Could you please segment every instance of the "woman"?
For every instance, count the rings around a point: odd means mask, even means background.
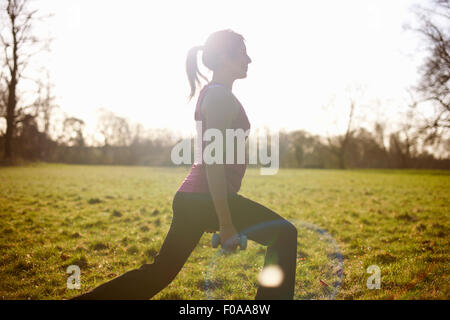
[[[204,232],[219,231],[220,240],[223,247],[231,252],[237,249],[237,232],[245,232],[248,239],[266,246],[265,266],[278,265],[282,272],[282,283],[277,287],[259,287],[255,299],[292,299],[294,294],[297,241],[297,231],[295,227],[276,213],[262,205],[238,194],[247,164],[209,164],[198,162],[193,165],[189,173],[175,194],[172,205],[173,217],[169,231],[159,252],[152,264],[144,264],[141,268],[130,271],[74,299],[149,299],[163,289],[175,278],[198,243]],[[194,96],[200,76],[207,80],[199,71],[197,65],[197,52],[203,50],[202,60],[205,66],[213,71],[212,81],[202,88],[198,98],[195,113],[195,120],[200,124],[197,128],[203,151],[206,144],[201,138],[206,130],[213,128],[221,130],[225,138],[225,129],[237,129],[250,130],[250,124],[243,108],[232,92],[232,86],[235,80],[246,77],[248,65],[251,61],[246,51],[246,47],[242,36],[230,30],[221,30],[210,35],[204,46],[196,46],[189,51],[186,63],[186,69],[191,89],[190,99]]]

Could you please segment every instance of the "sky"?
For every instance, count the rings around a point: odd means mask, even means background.
[[[233,92],[243,105],[253,129],[266,127],[272,130],[305,130],[315,134],[326,135],[345,132],[351,97],[356,103],[356,120],[362,125],[378,120],[393,123],[405,109],[408,97],[407,89],[418,82],[417,69],[423,59],[423,48],[416,33],[404,29],[405,24],[416,24],[411,7],[421,1],[407,0],[277,1],[217,1],[207,0],[174,1],[54,0],[34,0],[41,13],[55,13],[46,26],[37,30],[40,34],[54,37],[51,54],[41,62],[49,70],[58,104],[68,115],[78,117],[86,121],[88,133],[94,131],[99,109],[104,108],[135,123],[140,122],[145,128],[167,128],[186,137],[195,133],[194,112],[196,97],[188,103],[189,86],[185,71],[186,54],[191,47],[203,44],[210,33],[229,28],[243,35],[246,40],[247,51],[252,60],[246,78],[234,81]]]

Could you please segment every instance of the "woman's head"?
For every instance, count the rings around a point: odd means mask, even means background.
[[[246,77],[248,65],[251,61],[247,54],[243,36],[229,29],[218,31],[210,35],[203,46],[196,46],[189,50],[186,62],[186,69],[188,78],[191,88],[191,93],[189,98],[192,98],[195,94],[197,84],[199,84],[199,76],[208,81],[208,79],[198,70],[197,61],[197,54],[199,50],[203,50],[202,61],[207,68],[214,72],[219,72],[234,80]]]

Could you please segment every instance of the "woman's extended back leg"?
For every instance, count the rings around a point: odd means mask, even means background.
[[[203,227],[189,220],[187,215],[174,206],[174,214],[170,228],[159,252],[156,256],[153,263],[143,265],[138,269],[129,271],[107,282],[84,294],[74,298],[75,300],[88,299],[102,300],[113,299],[149,299],[166,287],[177,275],[198,243],[203,233]]]

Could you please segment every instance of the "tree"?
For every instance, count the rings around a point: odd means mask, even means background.
[[[85,141],[84,137],[83,132],[85,125],[84,121],[78,118],[73,117],[69,117],[64,120],[63,125],[63,133],[58,137],[60,142],[69,146],[76,146],[81,147],[85,146]]]
[[[31,106],[24,106],[17,108],[19,100],[17,90],[19,82],[25,77],[24,72],[29,62],[31,57],[46,48],[48,48],[49,40],[41,40],[32,34],[32,28],[35,23],[46,17],[36,17],[37,10],[29,10],[28,7],[29,0],[0,0],[0,13],[2,20],[6,26],[1,28],[0,37],[0,43],[3,48],[3,64],[1,68],[0,81],[5,90],[2,94],[2,102],[4,111],[3,115],[6,119],[6,125],[4,157],[7,161],[11,161],[13,154],[12,143],[15,133],[18,115],[22,115],[22,121],[28,118],[24,117],[26,109]]]
[[[420,69],[421,78],[416,88],[421,97],[420,103],[427,101],[432,103],[436,108],[436,113],[433,118],[427,120],[421,127],[421,132],[426,134],[426,139],[425,141],[432,144],[438,141],[447,134],[450,127],[450,87],[449,83],[450,75],[450,2],[447,0],[433,0],[434,8],[433,10],[421,8],[418,14],[422,26],[415,30],[423,36],[428,48],[428,55]],[[441,25],[437,22],[442,21]]]
[[[131,135],[131,131],[128,123],[126,119],[118,116],[111,112],[102,108],[100,111],[100,116],[97,124],[98,132],[103,136],[104,142],[104,147],[113,146],[125,146],[130,144],[132,139]]]
[[[374,127],[374,132],[376,144],[377,143],[380,147],[384,152],[386,150],[385,143],[385,129],[386,125],[380,122],[375,122]]]
[[[313,154],[318,144],[320,143],[317,138],[311,135],[307,132],[303,130],[292,131],[291,135],[292,145],[292,152],[294,153],[294,157],[297,163],[298,167],[303,167],[308,164],[307,161],[311,154]]]
[[[344,169],[346,168],[345,158],[346,152],[352,136],[352,124],[354,113],[355,106],[355,102],[352,98],[350,101],[350,108],[349,115],[346,132],[344,135],[332,138],[328,137],[327,139],[330,152],[331,152],[337,156],[339,163],[339,168]]]
[[[52,84],[50,81],[49,73],[46,71],[46,81],[38,80],[37,81],[38,84],[37,97],[33,104],[34,108],[34,115],[36,119],[41,121],[43,131],[46,136],[50,138],[50,128],[53,112],[58,106],[55,102],[55,97],[52,93]]]
[[[6,121],[6,115],[7,95],[7,90],[5,86],[4,81],[2,81],[3,75],[4,74],[0,74],[0,119],[5,119]],[[3,128],[0,129],[2,129],[0,133],[3,137],[4,133]]]

